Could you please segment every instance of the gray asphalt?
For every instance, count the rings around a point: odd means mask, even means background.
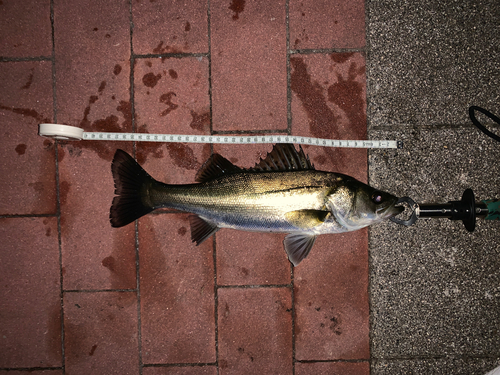
[[[460,199],[465,188],[472,188],[478,201],[488,198],[500,198],[500,143],[489,138],[474,127],[468,116],[468,108],[472,105],[480,106],[500,116],[500,1],[430,1],[422,2],[379,0],[367,0],[367,30],[368,128],[371,139],[395,139],[405,141],[403,150],[370,150],[369,163],[370,184],[400,196],[408,196],[420,203],[443,203]],[[406,227],[389,222],[370,228],[370,283],[372,374],[484,374],[500,364],[500,221],[479,221],[473,234],[467,231],[461,222],[444,219],[420,219],[414,226]],[[500,136],[500,127],[483,116],[477,117]]]

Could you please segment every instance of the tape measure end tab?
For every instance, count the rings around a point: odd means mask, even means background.
[[[38,134],[44,137],[62,140],[82,140],[84,131],[80,128],[72,126],[57,124],[50,124],[44,123],[39,125],[39,130]]]
[[[397,141],[397,149],[403,149],[403,141]]]

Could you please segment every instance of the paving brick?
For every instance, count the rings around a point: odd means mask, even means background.
[[[135,84],[135,115],[138,132],[169,134],[210,134],[210,106],[208,82],[208,59],[188,57],[180,59],[175,58],[165,59],[138,59],[134,70]],[[211,149],[210,145],[193,145],[177,143],[153,143],[139,142],[137,148],[137,160],[147,169],[150,174],[164,182],[177,184],[184,183],[193,183],[196,173],[210,155]]]
[[[292,0],[289,5],[290,33],[290,49],[320,49],[343,48],[361,48],[365,46],[365,12],[363,0],[340,0],[333,3],[327,0]]]
[[[187,366],[185,367],[144,367],[142,373],[144,375],[217,375],[217,367],[213,366]]]
[[[32,218],[0,219],[0,227],[10,239],[0,252],[2,281],[1,310],[16,329],[1,334],[12,340],[0,347],[0,368],[32,368],[31,373],[59,374],[64,370],[43,371],[39,368],[65,365],[66,374],[117,373],[170,374],[293,373],[291,294],[290,288],[226,288],[231,285],[290,284],[290,266],[281,244],[283,235],[221,230],[216,237],[217,278],[214,274],[212,239],[197,247],[190,242],[187,214],[151,214],[139,220],[140,301],[141,325],[138,320],[135,225],[112,230],[108,217],[114,188],[109,165],[117,147],[136,152],[137,159],[155,178],[170,183],[190,183],[213,149],[239,166],[250,167],[271,148],[267,146],[225,146],[137,143],[135,150],[130,143],[58,142],[61,213],[61,237],[64,290],[133,289],[127,292],[65,292],[65,363],[61,358],[60,276],[56,218]],[[56,214],[54,142],[36,136],[38,122],[52,122],[53,111],[57,121],[95,131],[201,134],[231,130],[287,130],[286,29],[286,4],[282,2],[175,2],[110,0],[80,3],[69,0],[53,0],[54,26],[56,108],[52,108],[52,62],[3,62],[0,83],[6,93],[0,100],[0,135],[4,141],[0,171],[5,178],[0,188],[7,196],[0,205],[0,214]],[[355,234],[320,237],[309,258],[294,270],[296,311],[295,354],[298,360],[331,360],[335,362],[295,363],[296,374],[346,373],[368,373],[368,362],[337,362],[343,359],[369,359],[368,328],[366,230]],[[297,54],[291,57],[292,134],[347,139],[366,137],[364,56],[360,54]],[[361,1],[334,3],[292,0],[289,4],[290,49],[364,48],[364,5]],[[0,56],[10,58],[52,56],[50,1],[24,2],[22,6],[11,0],[0,0]],[[366,152],[362,150],[327,150],[305,147],[318,169],[340,171],[366,181]],[[134,54],[207,53],[211,42],[211,67],[206,56],[175,58],[137,58],[130,73],[131,41]],[[146,367],[139,369],[139,346]],[[218,298],[214,299],[214,282],[219,283]],[[212,30],[208,41],[208,13]],[[209,78],[212,84],[212,97],[209,101]]]
[[[0,370],[0,374],[3,375],[34,375],[63,375],[63,371],[61,370],[36,370],[28,369],[26,370]]]
[[[295,374],[298,375],[370,375],[370,366],[368,362],[359,362],[355,363],[345,362],[321,362],[303,363],[297,362],[295,365]]]
[[[283,243],[284,235],[273,233],[257,233],[237,231],[235,230],[224,229],[217,233],[217,281],[218,285],[277,285],[290,283],[290,265],[283,247]]]
[[[292,55],[290,59],[291,71],[292,111],[292,134],[331,139],[366,139],[366,90],[365,59],[361,53],[333,53],[335,54]],[[347,174],[366,182],[367,156],[366,150],[360,149],[350,149],[309,147],[305,149],[317,169],[328,170]]]
[[[135,108],[136,121],[139,132],[190,134],[210,134],[210,113],[208,59],[204,57],[187,57],[183,58],[153,59],[137,59],[134,70]]]
[[[110,161],[102,159],[94,151],[86,149],[80,149],[77,144],[69,143],[59,150],[59,158],[61,213],[61,238],[64,284],[65,290],[94,289],[136,289],[136,279],[135,228],[133,223],[121,228],[112,228],[109,221],[109,210],[114,194],[113,181],[110,168]]]
[[[0,4],[0,56],[5,57],[39,57],[43,56],[50,57],[52,53],[52,43],[50,13],[50,0],[30,0],[21,2],[14,0],[3,0]]]
[[[140,271],[142,339],[142,359],[144,363],[215,363],[214,273],[213,264],[212,241],[208,240],[199,246],[195,246],[190,239],[188,218],[186,214],[162,214],[145,216],[139,220]]]
[[[138,342],[137,331],[138,324],[137,313],[137,296],[135,292],[99,292],[91,293],[72,292],[64,294],[65,365],[66,373],[71,374],[137,374],[139,370]]]
[[[208,40],[207,1],[188,0],[183,2],[171,1],[132,1],[132,9],[134,29],[133,36],[134,53],[139,54],[189,53],[208,53]]]
[[[211,2],[211,37],[213,116],[213,130],[287,129],[286,49],[285,3],[264,1],[247,2],[235,0],[231,2]]]
[[[56,85],[58,122],[81,127],[88,131],[130,131],[130,78],[130,48],[129,3],[121,0],[76,2],[69,0],[56,0],[54,5],[56,76]]]
[[[369,322],[367,229],[354,232],[319,236],[308,258],[294,269],[296,313],[295,329],[296,347],[296,360],[310,360],[369,359]]]
[[[1,279],[0,298],[1,302],[0,307],[1,324],[0,329],[0,368],[56,367],[62,365],[61,352],[61,328],[60,279],[57,220],[53,218],[8,218],[0,219],[0,236],[2,243],[0,250],[0,271]]]
[[[3,198],[0,202],[0,214],[56,214],[55,175],[55,161],[54,142],[38,136],[38,123],[52,121],[52,107],[51,62],[41,62],[3,62],[0,74],[0,85],[3,91],[0,101],[0,136],[2,140],[2,148],[0,148],[0,175],[4,176],[0,182],[0,188]]]
[[[128,18],[129,8],[126,2],[115,0],[103,3],[97,0],[93,0],[84,4],[62,0],[55,4],[55,21],[58,25],[55,29],[56,85],[58,122],[80,127],[87,131],[130,132],[132,128],[132,109],[130,101],[130,51]],[[69,152],[77,154],[81,148],[93,151],[101,158],[111,162],[116,146],[126,147],[124,143],[84,141],[80,142],[70,142],[71,146],[77,149]]]
[[[129,89],[129,57],[130,51],[129,16],[129,6],[126,2],[115,0],[103,3],[97,0],[84,3],[61,0],[54,3],[56,59],[56,81],[58,122],[81,127],[88,131],[132,131],[132,118]],[[59,156],[63,261],[65,289],[112,289],[135,288],[135,270],[134,229],[133,225],[117,230],[109,226],[109,208],[113,195],[113,183],[110,171],[110,162],[117,147],[131,151],[131,145],[115,142],[80,141],[63,143]]]
[[[236,288],[224,288],[218,290],[219,369],[219,374],[292,374],[292,343],[291,294],[289,288],[252,288],[248,289]]]

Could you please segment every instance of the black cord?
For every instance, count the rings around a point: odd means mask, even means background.
[[[476,106],[471,106],[469,109],[469,116],[474,125],[484,133],[495,140],[499,142],[500,142],[500,136],[497,135],[491,132],[487,129],[477,120],[475,116],[475,112],[476,110],[481,112],[488,117],[500,125],[500,118],[499,118],[488,111],[480,107]]]

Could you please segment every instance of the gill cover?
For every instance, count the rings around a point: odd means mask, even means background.
[[[399,212],[399,210],[391,210],[396,202],[397,198],[388,193],[382,192],[352,178],[346,177],[345,182],[328,195],[328,206],[334,216],[339,224],[351,230],[361,228],[373,224],[382,220]]]

